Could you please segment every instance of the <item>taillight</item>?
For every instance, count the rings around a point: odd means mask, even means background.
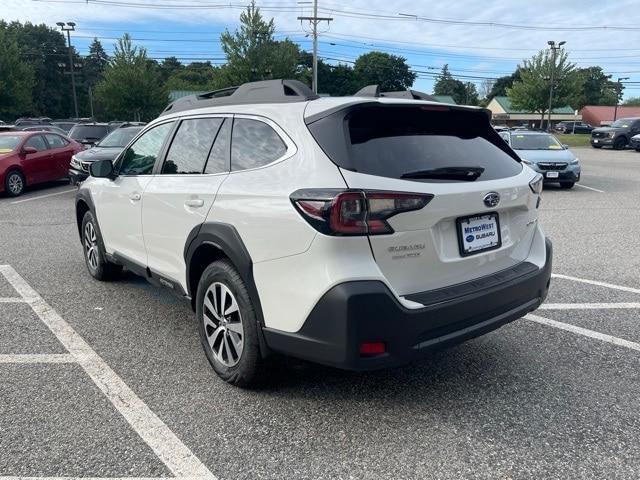
[[[318,189],[306,189],[294,192],[290,198],[295,207],[310,224],[319,231],[328,235],[372,235],[393,233],[393,229],[386,220],[400,213],[422,209],[434,196],[430,194],[364,190]]]

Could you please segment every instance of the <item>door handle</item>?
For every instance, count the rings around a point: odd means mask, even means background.
[[[193,208],[199,208],[203,206],[204,206],[204,201],[201,199],[189,199],[184,202],[185,206]]]
[[[129,197],[131,201],[139,201],[141,198],[141,194],[137,193],[132,193]]]

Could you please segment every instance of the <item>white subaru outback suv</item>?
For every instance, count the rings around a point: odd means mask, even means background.
[[[91,165],[91,177],[80,186],[76,201],[77,221],[88,270],[98,281],[113,278],[123,267],[190,300],[196,313],[202,345],[215,372],[228,382],[243,387],[259,379],[267,358],[273,351],[345,369],[373,369],[407,363],[436,348],[455,344],[495,329],[537,308],[547,295],[551,270],[551,245],[537,222],[543,178],[525,165],[491,127],[486,110],[397,98],[367,87],[353,97],[319,98],[299,81],[274,80],[177,100],[135,137],[114,162],[100,161]]]

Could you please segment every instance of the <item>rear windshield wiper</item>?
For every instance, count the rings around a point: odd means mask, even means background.
[[[485,169],[482,167],[460,166],[462,167],[445,167],[430,169],[407,172],[402,174],[400,178],[419,179],[438,179],[451,180],[474,181],[481,176]]]

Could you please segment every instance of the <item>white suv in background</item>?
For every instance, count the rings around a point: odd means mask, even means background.
[[[115,160],[92,163],[91,176],[79,189],[76,202],[77,221],[89,273],[101,281],[112,277],[124,267],[192,301],[204,350],[218,376],[241,387],[263,378],[260,372],[271,351],[347,369],[373,369],[406,363],[433,349],[449,345],[486,333],[537,308],[547,295],[551,270],[551,244],[537,223],[543,178],[525,165],[491,127],[486,110],[398,98],[369,87],[352,97],[320,98],[298,81],[277,80],[245,84],[236,89],[179,99],[148,125]]]

